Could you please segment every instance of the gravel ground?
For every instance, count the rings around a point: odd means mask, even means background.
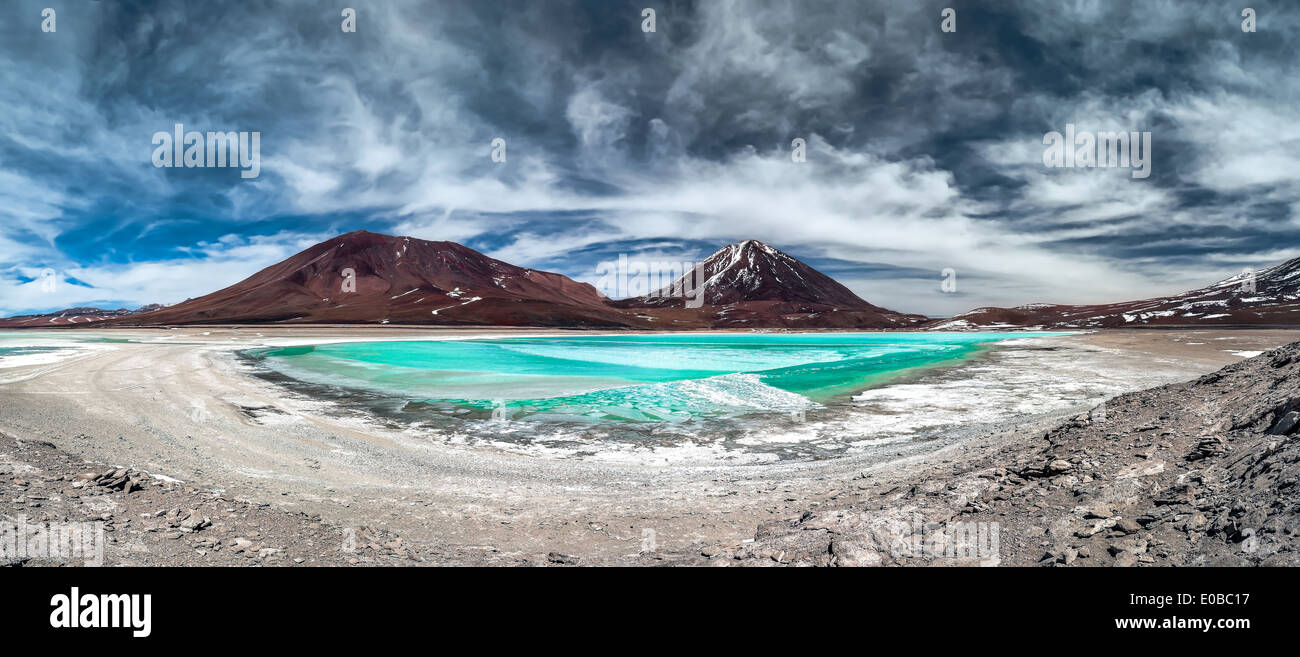
[[[900,511],[947,475],[966,473],[984,483],[1042,482],[1016,473],[1022,456],[1042,447],[1036,441],[1076,408],[923,441],[906,441],[872,453],[823,461],[739,466],[601,462],[597,459],[553,458],[439,442],[292,394],[243,372],[229,353],[235,347],[358,337],[355,330],[299,329],[283,332],[217,329],[201,331],[121,331],[120,336],[148,340],[55,363],[0,370],[0,420],[7,470],[0,472],[0,515],[42,522],[63,518],[78,522],[110,513],[108,563],[187,564],[391,564],[580,565],[799,562],[790,558],[734,558],[742,549],[759,549],[809,513],[879,501]],[[1151,367],[1123,384],[1134,388],[1195,376],[1241,358],[1229,350],[1263,349],[1296,339],[1295,333],[1188,331],[1115,331],[1067,338],[1095,349],[1099,368],[1139,359]],[[1007,468],[1006,481],[971,474],[976,464]],[[1020,531],[1008,522],[1002,529],[1003,546],[1013,544]],[[110,485],[123,477],[138,483],[139,490]],[[421,332],[393,332],[383,336],[420,337]],[[835,564],[855,563],[855,557],[835,558]]]
[[[1297,342],[1187,382],[1122,395],[1033,439],[1010,439],[992,452],[924,468],[912,485],[873,484],[852,503],[810,508],[799,516],[762,525],[752,542],[705,547],[693,561],[722,565],[1287,566],[1300,565],[1300,347]]]

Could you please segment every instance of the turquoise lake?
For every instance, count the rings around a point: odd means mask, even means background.
[[[25,346],[17,347],[10,347],[0,346],[0,357],[11,355],[25,355],[33,353],[56,350],[56,347],[29,347]]]
[[[1016,333],[701,334],[519,337],[425,341],[361,342],[250,350],[247,354],[269,369],[297,381],[339,389],[357,390],[406,401],[408,406],[433,414],[471,418],[488,416],[494,411],[511,419],[595,422],[673,422],[764,413],[791,413],[833,403],[913,369],[948,364],[973,355],[992,342],[1064,333]]]

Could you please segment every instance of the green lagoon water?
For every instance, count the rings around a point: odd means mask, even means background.
[[[12,346],[14,347],[0,345],[0,358],[7,356],[18,356],[58,350],[58,347],[32,346]]]
[[[347,390],[358,390],[402,400],[435,414],[481,417],[500,407],[514,420],[661,422],[765,413],[788,413],[829,404],[915,368],[940,365],[971,356],[990,342],[1062,333],[1014,333],[696,334],[609,336],[559,336],[423,341],[367,342],[253,350],[248,354],[275,372],[309,384]]]

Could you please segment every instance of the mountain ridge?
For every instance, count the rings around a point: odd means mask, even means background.
[[[700,264],[708,276],[703,307],[688,307],[682,296],[612,301],[593,286],[556,273],[521,267],[492,258],[458,243],[353,231],[316,244],[229,287],[151,312],[108,318],[96,324],[106,326],[143,326],[207,324],[382,324],[522,326],[623,329],[792,328],[898,328],[915,325],[926,318],[874,307],[831,278],[785,253],[751,239],[725,246]]]
[[[1181,326],[1190,325],[1219,326],[1300,324],[1300,274],[1300,258],[1293,259],[1259,271],[1242,272],[1206,286],[1174,295],[1106,304],[1083,305],[1036,303],[1012,307],[980,307],[949,318],[931,320],[922,327],[931,330],[974,330],[1008,327],[1068,328],[1072,329],[1115,328],[1130,326]]]
[[[327,239],[223,289],[169,306],[154,304],[136,310],[81,307],[0,319],[0,328],[83,326],[150,326],[204,324],[390,324],[683,330],[717,328],[782,329],[990,330],[1035,328],[1075,330],[1151,326],[1295,325],[1300,317],[1300,257],[1256,272],[1244,272],[1185,293],[1134,301],[1085,305],[1034,303],[1011,307],[983,306],[943,319],[903,313],[872,305],[829,276],[774,247],[752,239],[726,245],[698,263],[698,267],[649,295],[611,300],[593,286],[560,274],[512,265],[455,242],[426,240],[359,230]]]

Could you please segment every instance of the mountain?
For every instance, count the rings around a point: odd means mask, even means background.
[[[746,240],[723,248],[669,285],[649,295],[611,302],[615,307],[637,311],[638,316],[662,326],[825,328],[903,328],[924,321],[925,317],[894,312],[868,303],[838,282],[786,253],[755,240]],[[686,297],[700,299],[701,305],[695,308],[688,307]]]
[[[104,309],[93,307],[79,307],[65,309],[48,313],[15,316],[6,318],[0,318],[0,328],[35,327],[61,326],[91,323],[153,311],[164,307],[158,304],[152,304],[136,310],[129,310],[124,308],[114,309]]]
[[[1300,321],[1300,257],[1258,272],[1237,274],[1209,286],[1174,296],[1101,305],[1033,304],[1011,308],[988,307],[980,308],[946,319],[930,321],[923,327],[932,330],[953,330],[1014,327],[1074,328],[1107,328],[1154,325],[1294,325]]]
[[[898,313],[871,305],[831,278],[779,250],[752,240],[727,246],[700,263],[702,305],[689,308],[679,292],[693,271],[653,296],[610,301],[594,287],[559,274],[517,267],[453,242],[424,240],[357,231],[322,242],[224,289],[170,306],[150,308],[148,312],[100,311],[79,316],[100,326],[147,326],[201,324],[412,324],[664,329],[759,328],[910,328],[927,318]],[[60,317],[43,324],[49,316],[10,319],[21,326],[84,322]]]
[[[592,286],[555,273],[522,268],[497,260],[457,243],[431,241],[356,231],[322,242],[225,289],[149,313],[107,320],[105,324],[119,326],[220,323],[385,323],[471,325],[605,327],[639,326],[646,323],[606,305],[607,299]]]

